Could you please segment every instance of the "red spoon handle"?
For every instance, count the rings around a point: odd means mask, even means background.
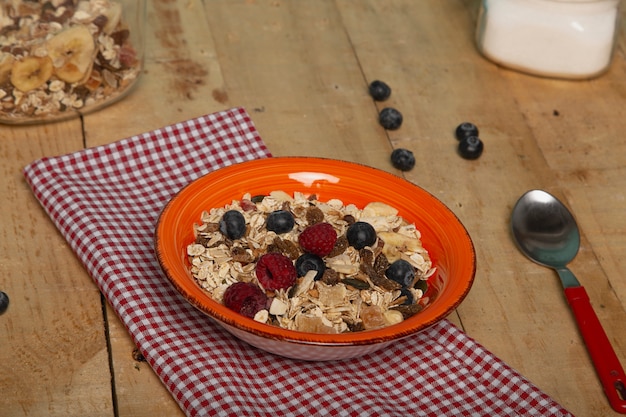
[[[612,408],[617,412],[626,414],[626,375],[597,316],[592,307],[587,292],[583,286],[565,288],[566,297],[575,317],[591,358]]]

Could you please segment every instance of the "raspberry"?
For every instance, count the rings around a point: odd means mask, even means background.
[[[267,306],[267,297],[263,291],[255,284],[243,282],[236,282],[228,287],[224,293],[223,298],[224,305],[228,308],[242,315],[253,319],[257,312],[266,308]]]
[[[293,263],[289,258],[282,254],[273,252],[274,253],[267,253],[260,257],[256,265],[256,276],[262,286],[267,290],[276,290],[288,288],[294,284],[297,277],[296,269]]]
[[[323,257],[327,256],[332,251],[337,240],[337,235],[332,225],[328,223],[323,222],[307,227],[299,236],[299,244],[304,251],[310,253]]]

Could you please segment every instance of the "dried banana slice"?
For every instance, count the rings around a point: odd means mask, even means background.
[[[115,29],[119,23],[121,19],[122,13],[122,5],[117,2],[110,2],[110,7],[107,8],[103,14],[107,17],[107,21],[103,28],[103,32],[107,34],[111,34]]]
[[[53,68],[52,61],[47,57],[39,57],[31,56],[14,62],[11,71],[10,80],[14,87],[23,92],[27,92],[36,89],[48,81],[51,77],[53,73]]]
[[[390,205],[380,202],[371,202],[365,206],[361,213],[362,217],[397,216],[398,210]]]
[[[383,252],[390,262],[400,259],[401,256],[401,252],[420,252],[423,248],[420,240],[416,238],[412,238],[402,234],[394,232],[378,232],[378,237],[384,241]]]
[[[49,56],[52,60],[55,75],[60,79],[68,83],[82,83],[88,79],[93,65],[94,55],[96,51],[94,40],[89,30],[83,26],[74,26],[59,33],[48,41],[46,47]]]

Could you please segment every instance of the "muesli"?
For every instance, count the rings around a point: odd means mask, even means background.
[[[135,48],[130,41],[130,30],[123,18],[122,3],[113,0],[14,0],[0,5],[0,120],[7,122],[19,122],[57,118],[75,111],[83,111],[121,96],[133,83],[138,76],[141,64]]]
[[[361,209],[336,199],[321,202],[315,196],[296,192],[293,196],[279,190],[263,196],[246,195],[228,205],[203,212],[199,224],[194,225],[195,241],[187,247],[193,278],[213,299],[255,320],[288,329],[316,333],[340,333],[374,329],[398,323],[420,311],[427,301],[424,296],[428,279],[435,271],[427,251],[422,247],[420,231],[399,216],[395,208],[381,202],[373,202]]]

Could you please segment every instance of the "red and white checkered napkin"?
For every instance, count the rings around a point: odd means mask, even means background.
[[[568,412],[524,378],[446,320],[421,333],[394,344],[391,348],[352,360],[333,362],[304,362],[274,356],[237,340],[189,304],[176,292],[162,273],[153,253],[153,232],[158,215],[168,200],[187,183],[215,169],[246,160],[270,156],[245,110],[238,108],[180,123],[114,143],[58,157],[38,160],[26,167],[24,173],[36,196],[124,323],[138,347],[187,415],[264,415],[395,416],[569,416]]]

